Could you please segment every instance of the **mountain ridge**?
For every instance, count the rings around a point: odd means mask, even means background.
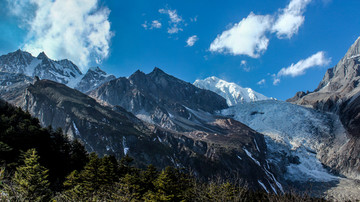
[[[74,88],[83,92],[86,92],[91,90],[112,79],[115,79],[115,76],[109,75],[98,67],[96,68],[89,68],[87,72],[84,75],[80,70],[74,63],[69,60],[65,59],[61,60],[53,60],[49,58],[44,52],[39,53],[37,57],[32,56],[31,54],[25,51],[18,49],[17,51],[9,53],[5,55],[0,56],[0,72],[3,72],[19,74],[23,74],[30,77],[38,76],[41,79],[47,79],[51,80],[68,85],[69,87]]]

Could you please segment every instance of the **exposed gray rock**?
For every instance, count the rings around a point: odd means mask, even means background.
[[[201,129],[207,131],[212,130],[204,127],[204,123],[212,121],[216,118],[209,114],[228,107],[225,99],[213,92],[206,90],[200,89],[189,83],[185,82],[167,74],[158,68],[155,68],[151,73],[146,74],[138,70],[128,78],[123,77],[113,80],[90,92],[90,96],[102,102],[112,105],[118,105],[133,113],[141,119],[150,123],[154,123],[162,127],[178,131],[187,132],[191,131],[195,129]],[[199,116],[194,116],[197,112]]]
[[[82,78],[80,82],[75,86],[75,89],[85,93],[97,88],[98,87],[102,84],[117,78],[113,75],[110,75],[105,72],[98,67],[92,67],[94,68],[90,68],[87,72]]]

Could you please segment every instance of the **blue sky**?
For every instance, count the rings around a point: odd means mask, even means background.
[[[349,47],[360,35],[360,19],[358,12],[360,0],[307,0],[207,1],[203,0],[193,1],[184,0],[180,1],[161,1],[135,0],[131,1],[109,0],[0,0],[0,55],[20,49],[29,51],[34,55],[43,50],[53,59],[70,58],[85,71],[88,67],[98,65],[107,72],[118,76],[128,76],[138,69],[148,73],[156,66],[170,74],[191,83],[198,79],[214,76],[236,83],[244,87],[249,87],[265,95],[283,100],[293,96],[298,91],[314,90],[322,78],[327,68],[333,67],[344,55]]]

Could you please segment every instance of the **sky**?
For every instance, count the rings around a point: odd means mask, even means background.
[[[322,79],[327,69],[333,67],[345,54],[347,50],[360,35],[359,0],[259,0],[255,1],[235,0],[216,1],[212,0],[183,0],[179,1],[169,0],[43,0],[0,0],[0,56],[21,49],[36,55],[43,50],[52,59],[71,59],[84,73],[89,67],[96,66],[117,77],[128,76],[139,69],[147,74],[156,66],[170,74],[185,81],[192,83],[197,79],[204,79],[210,76],[215,76],[243,87],[249,87],[262,94],[282,100],[290,98],[298,91],[313,91]]]

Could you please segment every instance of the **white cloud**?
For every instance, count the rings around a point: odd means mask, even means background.
[[[189,37],[186,42],[187,44],[187,46],[192,47],[196,42],[199,38],[198,39],[197,35],[192,35],[194,36]]]
[[[159,20],[154,20],[150,23],[149,23],[146,21],[141,25],[145,30],[150,29],[160,29],[162,26],[161,22],[157,21]]]
[[[297,33],[300,27],[303,23],[305,19],[306,18],[302,15],[305,11],[306,6],[312,1],[310,0],[292,0],[286,8],[281,10],[281,14],[278,17],[272,29],[276,33],[278,38],[284,38],[282,37],[290,38],[295,34]]]
[[[241,62],[241,66],[242,66],[244,71],[246,72],[250,72],[251,68],[249,66],[248,68],[247,61],[246,60],[242,60]]]
[[[181,29],[182,24],[184,21],[181,16],[178,15],[176,10],[164,9],[159,9],[159,13],[168,15],[170,19],[169,22],[168,33],[170,34],[174,34],[180,32],[178,31],[183,31],[182,27]]]
[[[251,57],[256,58],[260,56],[260,54],[266,50],[268,45],[269,40],[266,36],[266,34],[271,27],[272,20],[271,16],[256,15],[251,13],[245,18],[228,30],[224,31],[221,35],[218,35],[216,39],[211,43],[210,47],[210,51],[224,53],[229,53],[235,55],[247,55]]]
[[[278,11],[279,12],[272,15],[255,15],[252,11],[248,16],[226,30],[216,37],[216,38],[211,44],[209,50],[213,52],[226,53],[237,55],[246,55],[250,57],[257,58],[266,51],[269,43],[269,39],[268,35],[271,33],[275,33],[278,38],[290,38],[297,33],[300,27],[304,22],[305,17],[303,16],[306,6],[313,0],[291,0],[287,7]]]
[[[110,29],[110,23],[108,19],[110,11],[107,7],[99,7],[98,0],[11,0],[10,9],[14,6],[22,11],[13,14],[25,20],[27,24],[28,34],[23,49],[30,52],[35,56],[41,51],[45,51],[48,56],[55,59],[62,59],[66,58],[71,60],[78,65],[82,70],[86,70],[88,64],[92,61],[100,61],[108,57],[109,53],[109,46],[110,40],[113,35]],[[33,5],[36,8],[34,16],[25,15],[27,5]]]
[[[195,18],[190,18],[190,21],[193,22],[197,22],[197,20],[198,16],[193,17]]]
[[[151,28],[157,28],[157,29],[161,28],[162,24],[157,20],[153,20],[151,26]]]
[[[282,68],[278,73],[277,75],[278,77],[285,76],[290,76],[294,77],[305,74],[305,71],[310,68],[318,66],[324,66],[329,64],[331,60],[331,59],[326,57],[324,52],[322,51],[320,51],[315,54],[305,59],[299,61],[295,64],[291,64],[290,66],[286,68]]]
[[[258,83],[257,81],[257,85],[263,85],[267,82],[265,81],[267,80],[264,79],[260,80]]]
[[[280,79],[275,77],[273,79],[273,85],[275,85],[275,86],[279,84],[280,83]]]
[[[148,27],[148,22],[146,21],[142,24],[140,25],[145,29],[149,28]]]

